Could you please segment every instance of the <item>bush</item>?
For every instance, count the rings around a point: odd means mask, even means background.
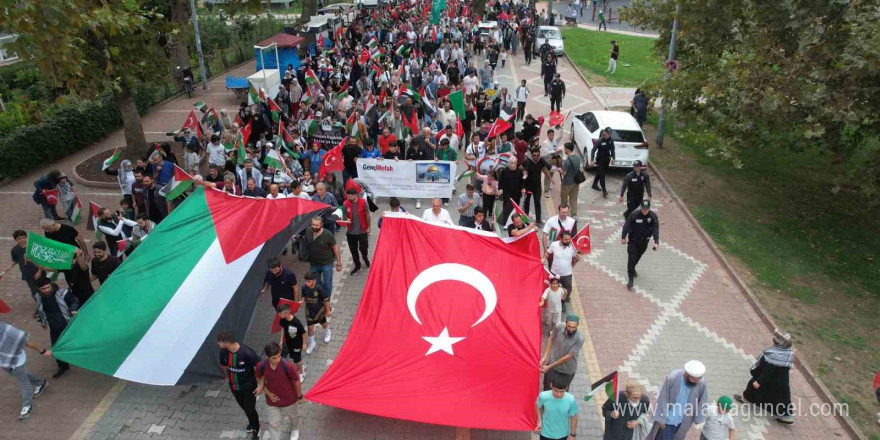
[[[8,103],[4,112],[0,112],[0,135],[3,135],[14,130],[19,127],[30,123],[30,118],[26,111],[23,109],[21,104],[17,103]]]

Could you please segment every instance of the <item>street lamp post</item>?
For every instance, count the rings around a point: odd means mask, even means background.
[[[203,90],[207,90],[207,82],[208,84],[200,38],[200,34],[196,11],[195,0],[189,0],[195,37],[195,43],[201,75]]]
[[[675,61],[677,34],[679,23],[680,3],[675,7],[673,26],[671,34],[670,44],[664,77],[664,90],[668,87],[669,78],[671,74],[671,69]],[[663,95],[662,103],[658,119],[656,138],[656,143],[658,148],[663,148],[665,122],[669,99]]]

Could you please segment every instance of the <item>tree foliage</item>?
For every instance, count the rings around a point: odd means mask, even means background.
[[[35,61],[49,81],[83,96],[96,96],[108,90],[120,91],[122,87],[133,88],[138,84],[158,82],[168,74],[161,61],[166,57],[158,37],[165,29],[161,29],[164,18],[160,14],[144,9],[135,0],[2,0],[6,7],[6,29],[19,35],[15,48]]]
[[[786,0],[779,2],[752,0],[634,0],[624,17],[637,26],[659,30],[661,35],[656,44],[657,52],[666,57],[676,2],[681,6],[677,53],[678,68],[664,90],[664,97],[674,102],[681,119],[695,121],[699,136],[712,144],[710,153],[729,157],[735,165],[740,154],[760,154],[761,148],[786,148],[796,152],[819,148],[828,152],[834,163],[843,165],[849,175],[841,175],[841,181],[855,182],[859,189],[871,195],[880,191],[880,40],[880,9],[875,1],[853,0]]]

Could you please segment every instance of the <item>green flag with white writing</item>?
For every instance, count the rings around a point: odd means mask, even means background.
[[[67,270],[71,268],[75,253],[76,247],[47,238],[29,231],[26,252],[26,257],[37,265],[43,267],[52,269]]]

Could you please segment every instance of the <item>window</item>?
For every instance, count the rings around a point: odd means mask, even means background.
[[[561,39],[561,35],[558,30],[554,29],[540,29],[538,33],[538,38],[542,39],[546,38],[547,39]]]
[[[588,130],[591,133],[595,132],[598,128],[598,123],[593,113],[589,112],[578,116],[578,117],[582,122]]]
[[[616,130],[612,130],[612,138],[615,142],[636,143],[641,143],[645,142],[645,140],[642,131]]]

